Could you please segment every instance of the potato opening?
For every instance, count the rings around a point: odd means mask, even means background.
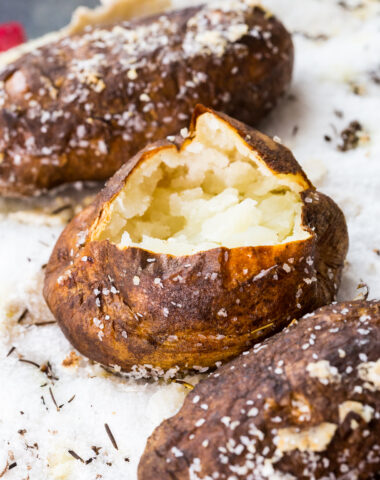
[[[212,113],[205,113],[198,117],[195,135],[180,151],[170,146],[161,150],[139,164],[128,177],[122,190],[112,201],[104,213],[94,233],[93,239],[100,240],[108,239],[122,248],[133,246],[154,252],[176,255],[186,255],[223,246],[230,248],[248,246],[273,245],[306,238],[311,234],[302,227],[302,204],[300,193],[306,186],[293,175],[274,174],[259,157],[227,123]]]

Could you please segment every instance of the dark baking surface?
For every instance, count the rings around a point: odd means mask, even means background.
[[[15,21],[21,22],[26,30],[28,39],[34,38],[62,27],[68,23],[75,8],[82,5],[93,7],[99,4],[99,0],[0,0],[0,23]]]

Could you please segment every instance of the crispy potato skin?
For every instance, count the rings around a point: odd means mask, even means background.
[[[379,362],[380,342],[380,302],[355,301],[323,307],[282,332],[274,336],[219,369],[197,385],[187,397],[181,410],[173,417],[163,422],[150,437],[139,465],[139,480],[146,480],[154,478],[178,480],[216,478],[223,480],[231,477],[257,480],[279,478],[305,480],[326,478],[347,479],[373,479],[380,470],[379,444],[380,432],[380,397],[378,388],[362,379],[358,373],[363,362]],[[276,435],[284,428],[299,428],[301,432],[324,422],[336,425],[336,431],[322,451],[312,451],[295,449],[276,454]],[[340,379],[323,383],[307,371],[307,365],[324,360],[337,369]],[[352,410],[342,419],[339,414],[339,406],[347,401],[353,401],[372,408],[372,415],[366,420]],[[205,419],[201,426],[195,426],[200,419]],[[248,465],[247,470],[233,468]],[[210,476],[218,471],[219,477]],[[254,433],[253,424],[259,432]],[[189,475],[193,465],[193,476]],[[266,473],[263,467],[267,461]]]
[[[0,71],[0,194],[8,196],[35,195],[62,183],[80,180],[103,180],[109,178],[126,161],[148,143],[178,132],[187,125],[195,105],[201,103],[221,110],[253,125],[270,110],[289,84],[293,65],[293,44],[289,34],[280,22],[255,5],[240,11],[214,11],[208,5],[182,10],[105,28],[99,28],[52,43],[24,56]],[[235,35],[233,28],[239,15],[239,22],[247,26],[247,33],[228,40],[220,52],[199,50],[200,45],[191,35],[215,34]],[[142,31],[129,53],[124,47],[129,42],[124,38],[138,30]],[[215,40],[206,43],[211,48]]]
[[[348,245],[347,230],[343,214],[332,200],[314,190],[289,150],[236,121],[223,117],[230,127],[238,132],[269,164],[274,172],[295,174],[308,188],[304,193],[303,222],[312,235],[305,240],[273,246],[245,247],[230,249],[224,247],[179,257],[149,252],[135,247],[120,249],[109,241],[92,241],[90,232],[94,230],[103,210],[121,189],[134,167],[159,149],[173,148],[173,144],[162,142],[149,147],[141,152],[119,170],[91,204],[68,225],[57,242],[46,269],[44,292],[45,299],[69,340],[81,353],[103,364],[117,364],[127,372],[140,365],[151,365],[167,370],[173,368],[184,370],[196,367],[214,367],[216,362],[229,360],[257,341],[282,329],[293,319],[333,300],[337,290]],[[191,129],[192,133],[198,116],[212,111],[200,106],[195,111]],[[101,333],[97,324],[100,319],[104,326]],[[135,285],[133,279],[136,274],[139,278],[139,284]],[[160,278],[161,284],[153,283],[156,278]]]

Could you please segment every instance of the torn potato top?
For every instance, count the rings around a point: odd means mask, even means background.
[[[261,158],[227,122],[209,111],[198,116],[195,132],[178,150],[175,145],[168,145],[143,158],[127,177],[123,188],[113,199],[104,211],[92,239],[109,240],[122,248],[134,246],[158,253],[185,255],[223,246],[229,248],[264,245],[274,245],[308,238],[311,234],[302,224],[302,210],[303,204],[300,193],[309,187],[303,178],[288,174],[280,174],[271,170]]]

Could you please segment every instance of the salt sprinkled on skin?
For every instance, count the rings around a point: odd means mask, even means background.
[[[231,419],[231,418],[227,416],[223,416],[225,417],[222,417],[220,421],[222,422],[220,423],[222,423],[228,427],[230,425]]]
[[[247,415],[251,417],[253,417],[257,416],[259,412],[258,408],[254,407],[249,410]]]
[[[283,269],[284,269],[286,273],[289,273],[291,271],[291,267],[287,264],[285,262],[283,265]]]
[[[175,457],[180,458],[178,457],[183,457],[183,452],[181,451],[176,447],[172,447],[171,451]]]
[[[202,419],[197,420],[194,425],[196,426],[194,427],[199,427],[203,425],[206,421],[204,418],[200,418]]]

